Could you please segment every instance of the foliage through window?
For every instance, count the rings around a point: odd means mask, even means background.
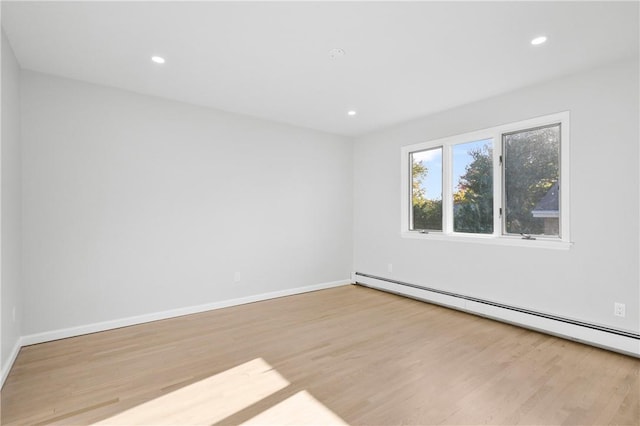
[[[454,145],[452,149],[453,183],[453,228],[455,232],[490,234],[493,233],[493,142],[490,138],[485,140]]]
[[[503,135],[504,165],[505,229],[507,234],[527,234],[553,236],[559,236],[559,212],[560,132],[560,124],[550,126],[515,132]]]
[[[412,187],[411,189],[412,193],[412,230],[442,230],[442,147],[430,149],[411,153]]]
[[[568,185],[562,178],[568,170],[568,112],[553,115],[429,142],[403,147],[403,175],[408,176],[405,194],[409,194],[409,198],[403,198],[403,209],[406,220],[403,226],[405,231],[437,232],[446,235],[475,235],[515,237],[533,240],[537,237],[568,242]]]

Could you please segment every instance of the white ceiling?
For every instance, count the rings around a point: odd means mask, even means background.
[[[424,115],[623,58],[637,57],[639,49],[638,2],[221,2],[2,2],[2,24],[23,68],[192,103],[344,135],[358,135]],[[530,39],[541,34],[549,36],[546,45],[530,46]],[[330,60],[331,48],[344,48],[346,56]],[[168,62],[160,66],[149,61],[152,55],[163,55]],[[355,117],[346,116],[349,108],[359,111]]]

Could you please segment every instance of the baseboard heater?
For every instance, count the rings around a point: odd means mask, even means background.
[[[576,341],[634,356],[640,358],[640,334],[589,323],[499,303],[479,298],[391,279],[359,272],[355,272],[353,279],[356,284],[449,307],[463,311],[506,322]]]

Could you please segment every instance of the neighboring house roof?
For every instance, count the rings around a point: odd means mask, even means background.
[[[533,217],[542,218],[559,218],[559,183],[555,183],[548,191],[540,200],[536,205],[532,211]]]

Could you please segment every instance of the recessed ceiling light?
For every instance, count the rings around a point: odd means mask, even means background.
[[[339,48],[334,48],[329,51],[329,57],[332,59],[336,59],[344,56],[346,53],[343,49]]]
[[[151,59],[154,63],[160,64],[164,64],[165,63],[165,59],[163,57],[157,56],[152,56]]]
[[[347,113],[347,115],[352,116],[354,116],[358,113],[354,110],[349,110]]]
[[[545,36],[540,36],[531,40],[531,44],[534,45],[539,45],[544,43],[547,41],[547,37]]]

